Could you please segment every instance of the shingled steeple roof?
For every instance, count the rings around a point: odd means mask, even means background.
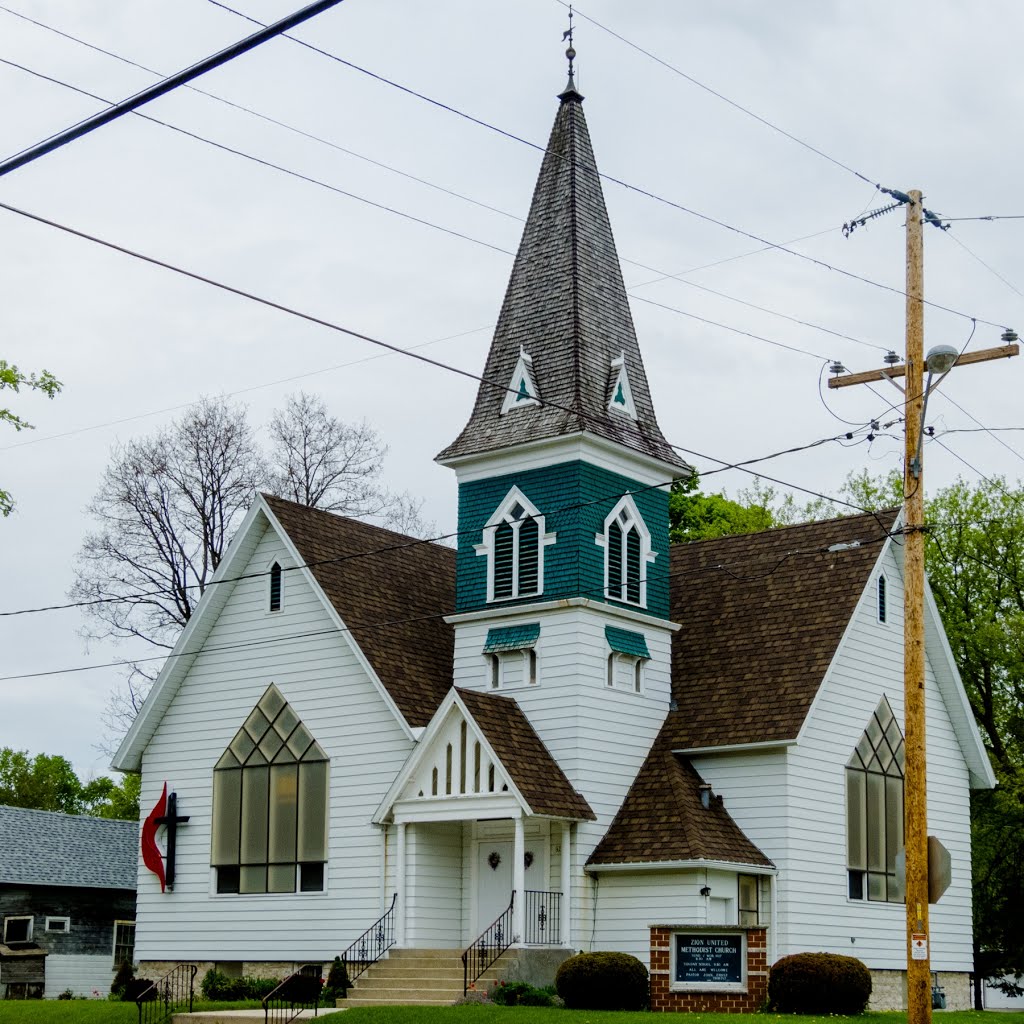
[[[472,415],[459,437],[436,457],[443,463],[532,441],[582,433],[595,435],[684,470],[688,468],[664,439],[655,416],[582,106],[583,99],[571,81],[563,93],[539,176]],[[508,409],[509,386],[523,391],[524,407]],[[617,393],[621,409],[611,407]]]

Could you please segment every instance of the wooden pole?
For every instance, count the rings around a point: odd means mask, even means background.
[[[925,738],[924,563],[924,482],[921,439],[924,404],[923,305],[923,235],[921,192],[911,190],[906,215],[907,248],[906,261],[906,340],[904,526],[904,621],[905,641],[904,664],[905,710],[905,826],[908,1024],[931,1024],[927,831],[926,749]]]

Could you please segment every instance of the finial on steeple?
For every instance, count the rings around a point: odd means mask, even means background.
[[[571,4],[569,10],[569,28],[563,33],[562,42],[568,40],[569,45],[565,52],[569,65],[567,86],[559,98],[564,100],[571,97],[581,99],[582,95],[578,93],[574,80],[574,69],[573,64],[576,54],[573,44],[573,12]]]

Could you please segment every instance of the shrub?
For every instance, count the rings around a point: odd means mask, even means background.
[[[280,979],[245,976],[233,979],[212,968],[204,975],[201,984],[201,991],[204,998],[210,1001],[236,1002],[250,1000],[261,1000],[280,984]]]
[[[134,1002],[140,998],[146,992],[145,1001],[149,1001],[158,997],[156,989],[152,988],[153,983],[150,979],[142,978],[132,978],[125,986],[121,996],[121,1000],[127,1002]]]
[[[646,1008],[649,1001],[648,969],[637,958],[625,953],[611,952],[580,953],[561,963],[556,974],[554,986],[568,1009],[612,1010],[637,1010]]]
[[[71,1000],[75,999],[75,994],[71,988],[67,988],[57,995],[57,1000]]]
[[[549,989],[535,987],[523,981],[515,981],[507,982],[503,981],[496,984],[488,994],[489,1001],[499,1005],[510,1006],[549,1006],[553,1005],[554,992]]]
[[[133,963],[124,960],[118,967],[111,986],[111,994],[115,996],[119,999],[123,997],[125,986],[134,979],[134,972]]]
[[[857,1015],[865,1010],[871,991],[871,975],[865,965],[855,958],[837,954],[806,952],[783,957],[770,968],[768,987],[768,1005],[770,1010],[783,1013]]]
[[[233,983],[226,975],[211,967],[203,977],[201,984],[201,991],[204,999],[211,1001],[230,1001],[232,997],[227,994],[231,988]]]
[[[347,973],[346,965],[337,955],[331,964],[323,991],[324,1000],[329,1004],[338,999],[346,998],[347,991],[351,986]]]

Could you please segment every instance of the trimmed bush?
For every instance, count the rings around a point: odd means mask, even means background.
[[[323,991],[323,996],[326,1004],[329,1005],[337,999],[347,998],[347,990],[352,986],[348,977],[346,965],[337,955],[331,964]]]
[[[558,995],[569,1009],[612,1010],[639,1010],[647,1007],[649,1000],[648,971],[641,961],[629,954],[614,952],[579,953],[560,964],[555,977],[555,985]]]
[[[125,1002],[134,1002],[146,993],[144,1001],[150,1001],[157,998],[157,991],[151,987],[154,985],[152,980],[144,978],[132,978],[124,987],[121,997],[121,1000]]]
[[[872,987],[870,972],[862,962],[855,958],[837,954],[806,952],[783,957],[770,968],[768,986],[768,1008],[773,1012],[824,1015],[855,1015],[863,1013],[866,1008]]]
[[[537,988],[523,981],[501,981],[494,986],[488,994],[489,1000],[495,1004],[507,1006],[553,1006],[554,990],[547,988]]]
[[[124,961],[119,965],[111,986],[111,994],[122,999],[126,985],[134,979],[134,969],[133,964],[129,961]]]

